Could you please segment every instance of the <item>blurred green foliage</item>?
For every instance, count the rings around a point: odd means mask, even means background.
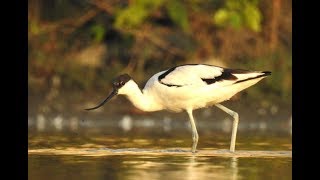
[[[226,0],[225,5],[226,6],[222,8],[215,12],[213,18],[215,24],[222,27],[227,26],[231,26],[235,28],[239,28],[244,26],[249,28],[254,31],[258,32],[261,31],[261,26],[262,16],[258,7],[258,4],[259,0]]]
[[[179,1],[168,1],[166,4],[166,8],[168,12],[169,17],[173,20],[173,22],[183,29],[184,31],[188,31],[189,26],[188,17],[187,11],[184,5]]]
[[[163,0],[152,0],[154,1],[146,0],[134,0],[131,5],[123,9],[119,10],[119,11],[116,16],[115,25],[115,27],[120,28],[118,29],[125,28],[131,28],[139,26],[150,14],[152,12],[164,2]]]
[[[92,41],[97,42],[101,42],[103,39],[105,35],[106,31],[103,25],[99,24],[96,24],[91,27],[91,31],[94,37],[93,39],[95,39]]]
[[[136,0],[129,6],[119,10],[116,15],[115,23],[115,27],[120,29],[127,28],[134,28],[142,24],[150,15],[152,13],[160,7],[164,6],[170,18],[174,23],[185,31],[187,31],[189,26],[186,7],[183,5],[183,1],[179,0],[152,0],[154,1],[146,0]]]
[[[149,77],[155,73],[175,65],[187,63],[206,63],[235,68],[265,70],[272,71],[272,76],[266,79],[265,83],[249,90],[251,96],[261,98],[268,94],[284,101],[291,102],[292,34],[292,2],[288,0],[209,0],[205,1],[197,0],[109,0],[67,1],[29,0],[28,23],[28,43],[29,94],[45,94],[53,86],[52,79],[58,77],[62,80],[59,87],[65,91],[72,91],[79,90],[85,92],[99,91],[104,92],[114,76],[125,72],[131,74],[139,84],[143,84]]]

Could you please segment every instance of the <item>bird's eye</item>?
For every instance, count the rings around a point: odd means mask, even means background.
[[[123,86],[124,84],[123,80],[122,82],[121,80],[120,85]]]

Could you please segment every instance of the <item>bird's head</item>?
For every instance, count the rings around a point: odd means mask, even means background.
[[[109,94],[105,100],[95,107],[86,109],[84,110],[93,110],[98,108],[102,106],[107,102],[113,97],[116,95],[121,94],[127,94],[128,91],[130,91],[131,85],[134,84],[131,77],[127,74],[123,74],[118,76],[112,81],[112,85],[113,89],[111,93]]]

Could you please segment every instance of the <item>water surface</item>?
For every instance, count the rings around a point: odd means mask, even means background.
[[[242,152],[251,153],[252,156],[217,155],[212,152],[222,152],[226,154],[230,143],[231,127],[227,120],[213,123],[204,121],[198,123],[199,138],[198,153],[194,154],[190,152],[192,141],[188,123],[181,121],[172,121],[164,118],[159,120],[149,119],[136,119],[126,116],[108,121],[104,121],[72,118],[67,120],[59,116],[51,118],[43,117],[29,118],[29,154],[28,159],[29,179],[75,179],[79,180],[84,179],[292,179],[292,156],[282,155],[278,156],[268,155],[257,156],[257,152],[271,153],[291,152],[292,144],[290,127],[288,122],[280,121],[272,124],[261,121],[251,122],[240,122],[236,146],[238,153]]]

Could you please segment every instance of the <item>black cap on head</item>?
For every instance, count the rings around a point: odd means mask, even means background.
[[[123,86],[129,81],[131,80],[131,77],[127,74],[123,74],[121,75],[120,75],[113,80],[112,85],[113,83],[113,88],[115,89],[119,89]]]
[[[121,75],[115,78],[112,83],[113,85],[113,91],[109,94],[105,100],[98,105],[92,108],[88,108],[84,110],[92,110],[96,109],[100,107],[110,100],[110,99],[118,94],[118,89],[119,89],[124,86],[127,82],[131,80],[131,78],[128,74],[125,74]]]

